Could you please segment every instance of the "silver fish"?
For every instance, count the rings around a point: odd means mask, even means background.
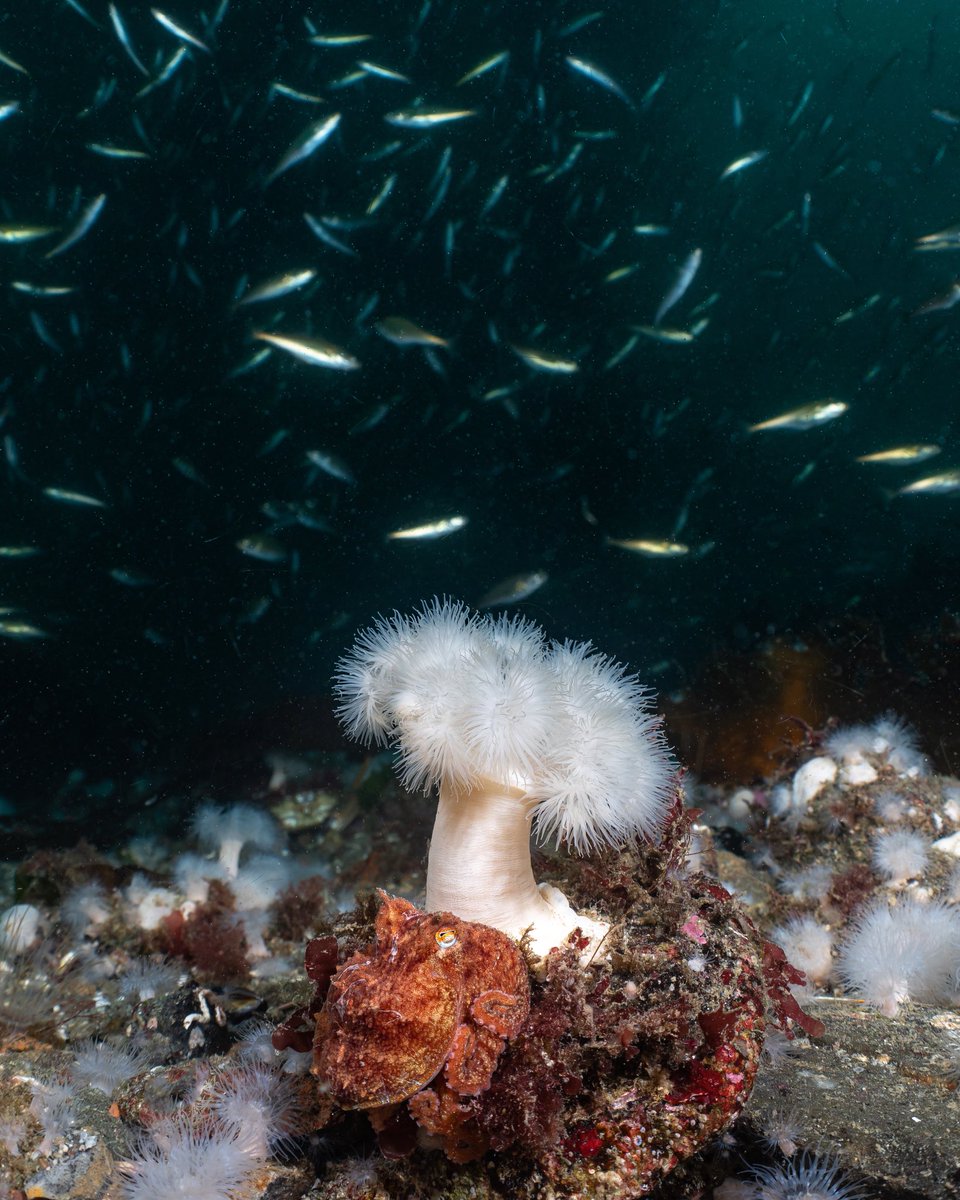
[[[387,123],[397,128],[412,130],[423,130],[462,120],[476,115],[476,110],[424,108],[412,108],[394,111],[388,114],[384,118]]]
[[[47,632],[32,624],[18,620],[0,620],[0,636],[15,640],[37,640],[44,639],[50,636]]]
[[[950,310],[960,302],[960,281],[954,281],[947,292],[938,295],[927,301],[915,310],[913,315],[917,316]]]
[[[567,375],[576,373],[579,369],[579,364],[574,360],[545,352],[535,348],[513,345],[511,350],[528,366],[534,370],[546,373]]]
[[[282,174],[306,159],[327,142],[341,121],[341,113],[335,112],[310,125],[291,146],[265,180],[266,187]]]
[[[631,98],[620,85],[605,72],[595,65],[587,61],[574,56],[567,56],[565,62],[571,70],[589,79],[620,99],[633,109],[634,104]]]
[[[448,340],[424,329],[404,317],[391,316],[378,321],[375,326],[378,333],[392,343],[399,346],[431,346],[446,347],[450,344]]]
[[[653,323],[654,327],[660,325],[666,315],[682,298],[692,283],[702,263],[702,252],[701,248],[695,248],[680,267],[673,283],[658,308]]]
[[[202,41],[160,10],[153,8],[151,13],[160,25],[175,37],[209,54],[211,53],[210,48]]]
[[[460,515],[456,515],[412,527],[396,530],[387,534],[388,540],[433,540],[447,536],[465,527],[468,522],[468,517]]]
[[[548,573],[542,570],[536,570],[531,572],[522,573],[503,579],[483,595],[478,602],[478,607],[489,607],[497,605],[518,603],[532,595],[548,581]]]
[[[495,183],[487,197],[480,211],[481,218],[487,215],[499,201],[503,194],[509,182],[509,175],[503,175]]]
[[[87,143],[85,148],[103,157],[120,160],[138,160],[149,159],[150,155],[145,151],[133,148],[129,148],[103,143]]]
[[[641,100],[641,109],[646,111],[650,106],[666,80],[667,76],[667,71],[662,71],[645,92]]]
[[[306,452],[307,460],[314,466],[325,472],[329,476],[347,484],[356,484],[356,478],[349,466],[337,457],[324,451],[310,450]]]
[[[788,129],[794,125],[805,110],[811,98],[814,88],[814,81],[809,81],[806,85],[787,123]]]
[[[668,344],[688,344],[694,341],[696,335],[691,331],[654,325],[655,326],[630,326],[632,330],[654,340]]]
[[[30,72],[18,62],[2,52],[0,52],[0,63],[19,73],[29,76]]]
[[[960,249],[960,225],[954,225],[931,234],[922,236],[916,239],[914,248],[920,251],[939,251]]]
[[[941,452],[941,447],[933,444],[909,444],[882,451],[860,456],[855,460],[860,463],[869,464],[908,465],[915,464],[937,455]]]
[[[385,202],[396,184],[398,176],[395,173],[388,176],[381,187],[366,208],[366,216],[373,216]]]
[[[310,229],[318,239],[339,252],[352,257],[357,257],[357,252],[351,247],[331,233],[325,221],[321,218],[317,218],[306,212],[302,216]]]
[[[96,497],[70,490],[63,489],[56,487],[47,487],[43,489],[43,494],[49,498],[59,502],[81,507],[107,508],[106,502]]]
[[[170,79],[188,55],[188,48],[182,45],[177,49],[156,78],[147,84],[136,93],[137,98],[141,98],[162,85]]]
[[[830,398],[820,401],[816,401],[755,424],[749,427],[749,432],[772,430],[781,430],[804,431],[835,420],[849,410],[849,405],[843,401]]]
[[[915,481],[898,490],[897,495],[949,495],[960,493],[960,469],[955,469]]]
[[[360,368],[360,362],[348,352],[321,338],[315,337],[275,334],[263,331],[253,331],[252,336],[286,352],[310,365],[342,370],[354,370]]]
[[[49,226],[18,224],[0,224],[0,244],[23,244],[49,236],[57,231],[57,227]]]
[[[99,194],[84,209],[76,223],[63,240],[46,253],[45,258],[49,259],[57,256],[67,251],[87,234],[101,214],[107,199],[106,194]]]
[[[301,103],[317,104],[324,103],[324,97],[301,91],[274,80],[270,85],[268,99],[277,94]]]
[[[345,35],[314,35],[308,39],[311,44],[326,48],[337,48],[359,44],[371,40],[374,35],[366,34],[349,34]]]
[[[690,546],[681,542],[664,539],[622,539],[606,537],[604,542],[608,545],[627,550],[645,557],[654,558],[668,558],[685,556],[690,552]]]
[[[737,174],[746,169],[758,163],[767,157],[769,152],[766,150],[757,150],[740,157],[733,161],[724,169],[719,178],[723,180]]]
[[[397,72],[378,64],[360,59],[357,64],[358,68],[366,74],[396,82],[411,83],[410,78]]]
[[[311,269],[285,272],[249,289],[237,302],[237,307],[277,299],[302,288],[316,278],[317,272]]]
[[[265,534],[256,534],[239,539],[236,543],[236,547],[244,555],[264,562],[277,563],[284,561],[287,556],[287,549],[278,541],[269,535]]]
[[[151,586],[156,582],[148,576],[138,571],[126,568],[112,568],[109,572],[110,577],[119,584],[136,589]]]
[[[509,51],[501,51],[483,60],[476,66],[464,74],[457,82],[455,86],[461,86],[488,73],[509,60]]]
[[[142,74],[146,75],[150,73],[141,60],[134,49],[121,16],[115,5],[111,3],[107,9],[114,29],[121,44],[131,61]]]
[[[850,275],[836,260],[826,248],[820,242],[812,241],[811,246],[817,256],[825,266],[849,279]]]

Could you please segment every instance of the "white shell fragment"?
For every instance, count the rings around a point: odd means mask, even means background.
[[[875,768],[869,763],[865,761],[847,763],[842,769],[840,777],[842,783],[852,787],[859,787],[875,782],[879,777]]]
[[[799,813],[808,809],[810,803],[823,788],[836,780],[838,769],[834,759],[824,756],[819,756],[808,761],[795,774],[792,785],[793,810]]]
[[[960,831],[943,837],[933,842],[932,848],[960,859]]]
[[[25,953],[34,947],[40,940],[43,920],[41,912],[35,906],[28,904],[16,904],[5,910],[0,916],[0,949],[7,953],[15,955]]]

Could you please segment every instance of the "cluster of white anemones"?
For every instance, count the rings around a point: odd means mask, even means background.
[[[839,728],[824,740],[824,752],[810,759],[796,771],[789,784],[781,784],[773,790],[770,801],[771,813],[776,818],[795,823],[809,813],[812,800],[829,785],[853,788],[866,786],[886,775],[905,780],[915,779],[927,773],[927,761],[920,751],[915,733],[906,722],[888,713],[871,723]]]
[[[941,836],[935,840],[916,826],[929,810],[913,791],[928,769],[912,729],[901,719],[889,714],[869,724],[838,729],[824,740],[824,752],[804,763],[787,782],[774,789],[770,807],[773,818],[791,826],[807,818],[830,822],[830,811],[820,795],[827,787],[847,791],[882,782],[872,799],[873,820],[880,825],[871,838],[871,864],[883,887],[838,936],[812,914],[797,915],[772,931],[772,937],[782,946],[790,960],[804,971],[811,987],[824,987],[831,979],[891,1017],[908,1001],[954,1005],[960,998],[960,865],[936,894],[925,881],[936,854],[960,857],[960,789],[948,782],[937,786],[941,798],[928,813]],[[800,901],[826,900],[835,875],[829,864],[814,864],[799,872],[781,874],[780,887]]]

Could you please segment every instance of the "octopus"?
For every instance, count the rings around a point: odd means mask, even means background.
[[[391,898],[381,891],[373,947],[348,959],[334,974],[316,1024],[312,1071],[338,1108],[367,1111],[385,1154],[398,1157],[413,1150],[418,1128],[433,1137],[452,1160],[463,1163],[482,1154],[487,1147],[468,1101],[488,1089],[507,1041],[519,1034],[530,1010],[528,966],[517,944],[500,931],[445,913],[425,913],[401,898]]]

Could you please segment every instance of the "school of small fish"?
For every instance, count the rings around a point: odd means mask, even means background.
[[[419,2],[389,11],[368,2],[289,6],[274,21],[234,0],[193,6],[63,0],[40,13],[28,4],[0,26],[0,150],[7,168],[0,203],[0,282],[4,303],[0,411],[7,493],[0,539],[0,638],[37,645],[82,638],[135,664],[141,650],[236,642],[254,626],[291,621],[305,646],[384,605],[448,590],[490,607],[597,586],[612,598],[699,570],[702,559],[753,554],[751,532],[776,570],[785,512],[803,545],[828,521],[851,522],[850,489],[894,540],[915,520],[911,498],[960,496],[952,401],[930,400],[952,375],[960,267],[941,267],[960,246],[951,192],[959,122],[931,83],[911,155],[934,182],[916,216],[904,189],[921,185],[865,118],[908,68],[898,54],[839,70],[856,40],[837,6],[835,59],[814,79],[790,57],[791,23],[644,31],[643,7]],[[695,116],[702,61],[712,83],[710,124]],[[936,474],[901,474],[942,452],[948,465]],[[768,60],[776,64],[776,86],[753,77]],[[931,45],[930,79],[944,69]]]

